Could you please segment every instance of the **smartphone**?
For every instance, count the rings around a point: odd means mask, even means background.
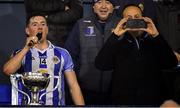
[[[143,20],[145,19],[128,19],[125,25],[125,28],[132,28],[130,29],[137,28],[135,29],[140,28],[147,28],[147,23]]]

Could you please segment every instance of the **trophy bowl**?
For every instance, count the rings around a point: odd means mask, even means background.
[[[31,101],[30,105],[40,105],[39,102],[39,94],[40,90],[45,89],[46,89],[49,84],[50,79],[49,74],[45,73],[35,72],[25,72],[24,74],[23,72],[22,79],[23,85],[31,91]]]
[[[32,91],[33,87],[37,87],[39,90],[44,89],[48,86],[50,80],[49,75],[49,74],[37,72],[25,72],[22,77],[23,82],[24,86],[31,90],[32,92],[34,91]]]

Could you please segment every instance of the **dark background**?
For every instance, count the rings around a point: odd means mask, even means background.
[[[24,7],[23,0],[0,0],[0,84],[9,83],[8,77],[5,75],[4,75],[2,71],[3,65],[9,58],[12,52],[15,48],[19,48],[24,44],[25,30],[24,31],[25,23],[25,12]]]
[[[26,16],[25,11],[24,4],[23,0],[0,0],[0,96],[0,105],[5,105],[9,104],[9,100],[11,91],[10,87],[9,77],[3,74],[3,70],[2,69],[4,64],[9,58],[13,50],[17,48],[21,48],[24,44],[25,38],[25,18]],[[164,36],[165,38],[174,50],[179,50],[180,53],[180,4],[176,4],[170,3],[171,4],[161,5],[157,5],[157,19],[159,23],[158,26],[160,31]],[[84,10],[84,16],[89,16],[92,10],[91,9],[91,1],[93,0],[84,0],[83,4]],[[169,0],[172,1],[174,0]]]

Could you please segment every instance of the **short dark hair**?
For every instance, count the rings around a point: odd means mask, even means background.
[[[43,13],[39,13],[33,12],[35,13],[31,13],[26,16],[26,25],[27,27],[30,22],[30,19],[33,17],[37,16],[41,16],[45,18],[46,22],[48,23],[47,19],[48,17],[49,16]]]

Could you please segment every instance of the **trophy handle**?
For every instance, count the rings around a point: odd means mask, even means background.
[[[30,98],[28,94],[21,90],[19,90],[16,83],[18,78],[21,78],[23,76],[20,74],[11,74],[10,76],[10,80],[13,88],[17,91],[25,95],[26,97],[27,95],[28,101],[28,105],[30,102]],[[18,102],[15,102],[14,102],[14,105],[16,103],[18,106]],[[14,96],[12,96],[12,101],[14,98]],[[16,93],[14,91],[11,92]]]
[[[42,97],[47,94],[51,92],[52,92],[58,88],[59,84],[60,77],[58,76],[54,76],[53,78],[57,79],[57,83],[55,87],[54,86],[53,90],[46,92],[42,94],[41,95],[39,99],[40,101]]]

